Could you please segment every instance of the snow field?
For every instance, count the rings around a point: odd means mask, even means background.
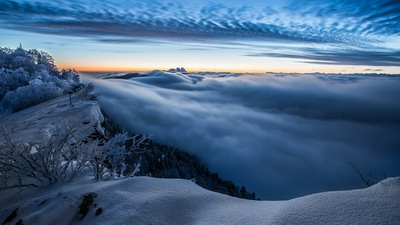
[[[400,178],[389,178],[369,188],[356,190],[320,193],[285,201],[254,201],[239,199],[206,190],[188,180],[174,179],[162,179],[146,177],[135,177],[126,179],[95,182],[88,178],[79,180],[66,184],[62,187],[50,186],[41,189],[35,188],[22,190],[14,189],[0,190],[0,199],[2,203],[0,211],[0,217],[3,221],[14,209],[19,208],[16,218],[12,222],[14,223],[20,219],[26,224],[190,224],[397,224],[400,220]],[[79,208],[84,195],[91,193],[95,196],[93,204],[90,206],[88,214],[82,219],[78,216]],[[95,216],[97,209],[102,208],[102,214]]]

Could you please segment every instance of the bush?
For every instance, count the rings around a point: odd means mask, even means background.
[[[4,96],[7,92],[16,90],[19,87],[23,86],[28,85],[30,80],[29,73],[22,68],[19,68],[15,70],[11,70],[2,68],[0,70],[0,78],[1,76],[0,83],[0,101]]]
[[[93,87],[95,86],[91,83],[87,84],[82,84],[78,87],[79,89],[76,94],[79,98],[79,99],[84,100],[96,100],[97,98],[97,96],[91,93],[93,92],[95,87]]]
[[[4,138],[4,144],[0,145],[0,164],[1,184],[3,187],[28,186],[42,186],[53,183],[61,183],[65,181],[72,180],[85,166],[87,160],[84,156],[82,148],[77,148],[73,146],[84,147],[76,143],[83,143],[84,138],[80,138],[76,135],[78,126],[67,126],[64,130],[58,129],[47,141],[40,143],[29,143],[21,141],[14,141],[4,126],[1,137]]]
[[[62,95],[63,94],[62,89],[58,88],[54,83],[45,83],[38,79],[30,81],[29,85],[20,87],[13,91],[7,92],[3,99],[3,105],[5,109],[9,109],[13,112],[19,111],[28,107],[53,99]]]
[[[126,171],[125,160],[128,155],[133,154],[138,150],[141,144],[148,137],[144,135],[140,136],[129,137],[127,133],[119,134],[112,138],[102,146],[98,140],[89,142],[88,137],[94,130],[95,124],[88,124],[83,136],[82,129],[78,124],[80,123],[68,122],[64,129],[58,128],[54,134],[46,141],[42,143],[29,143],[21,141],[15,141],[4,126],[2,136],[5,142],[0,144],[0,188],[28,186],[44,186],[48,184],[56,183],[61,184],[66,181],[72,180],[85,168],[89,168],[97,180],[103,179],[105,175],[117,177],[121,177],[133,174],[139,168],[135,168],[130,171]],[[129,143],[129,147],[125,147]]]

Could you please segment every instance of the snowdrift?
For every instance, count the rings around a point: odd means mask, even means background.
[[[389,178],[369,188],[357,190],[320,193],[285,201],[254,201],[239,199],[205,190],[188,180],[172,179],[161,179],[146,177],[136,177],[127,179],[95,182],[89,179],[66,184],[62,187],[51,186],[40,189],[9,189],[0,191],[0,200],[1,204],[0,215],[1,222],[5,221],[8,216],[9,222],[4,224],[14,224],[20,220],[24,224],[169,224],[397,224],[400,220],[400,178]],[[92,196],[92,202],[86,202],[87,214],[83,217],[80,211],[84,197]],[[14,217],[9,216],[16,212]]]

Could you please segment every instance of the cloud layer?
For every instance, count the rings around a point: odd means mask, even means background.
[[[288,58],[297,59],[303,62],[315,64],[340,65],[356,65],[379,66],[393,66],[400,67],[400,51],[395,51],[369,50],[355,50],[333,51],[323,51],[315,50],[311,52],[306,54],[302,53],[297,54],[289,53],[261,53],[251,54],[247,56],[267,57],[284,58]]]
[[[304,54],[306,59],[316,63],[329,64],[387,66],[398,66],[399,46],[384,47],[379,44],[389,43],[388,38],[399,38],[400,2],[393,0],[355,1],[327,1],[317,0],[302,2],[289,0],[285,1],[251,1],[247,3],[239,3],[235,1],[211,1],[195,2],[182,0],[176,1],[126,1],[115,4],[115,1],[106,0],[101,2],[77,0],[68,1],[18,0],[0,1],[2,28],[57,35],[83,37],[106,43],[130,43],[158,41],[162,42],[213,43],[244,43],[251,46],[250,42],[255,41],[265,43],[319,44],[324,45],[305,49],[295,55],[289,47],[282,53],[269,48],[267,54],[263,53],[263,49],[253,50],[248,55],[260,55],[272,57],[299,58]],[[335,49],[325,52],[327,45]]]
[[[321,191],[361,187],[362,183],[348,162],[352,162],[366,175],[370,170],[376,179],[382,179],[384,174],[391,176],[400,175],[400,167],[398,163],[400,143],[400,107],[398,103],[400,77],[366,77],[340,75],[332,76],[293,76],[210,74],[190,74],[186,75],[153,71],[146,76],[129,80],[95,80],[102,107],[121,125],[136,133],[152,133],[156,140],[174,145],[197,155],[213,169],[223,176],[247,187],[265,199],[285,199]]]

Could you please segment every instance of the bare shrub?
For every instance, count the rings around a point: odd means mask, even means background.
[[[6,142],[0,146],[0,164],[1,184],[2,188],[21,186],[44,186],[48,184],[55,183],[61,184],[65,181],[71,180],[79,174],[85,166],[87,161],[83,149],[83,142],[86,136],[76,135],[78,131],[77,125],[72,125],[62,130],[59,128],[47,141],[36,143],[25,142],[20,140],[15,141],[3,125],[2,136]]]

